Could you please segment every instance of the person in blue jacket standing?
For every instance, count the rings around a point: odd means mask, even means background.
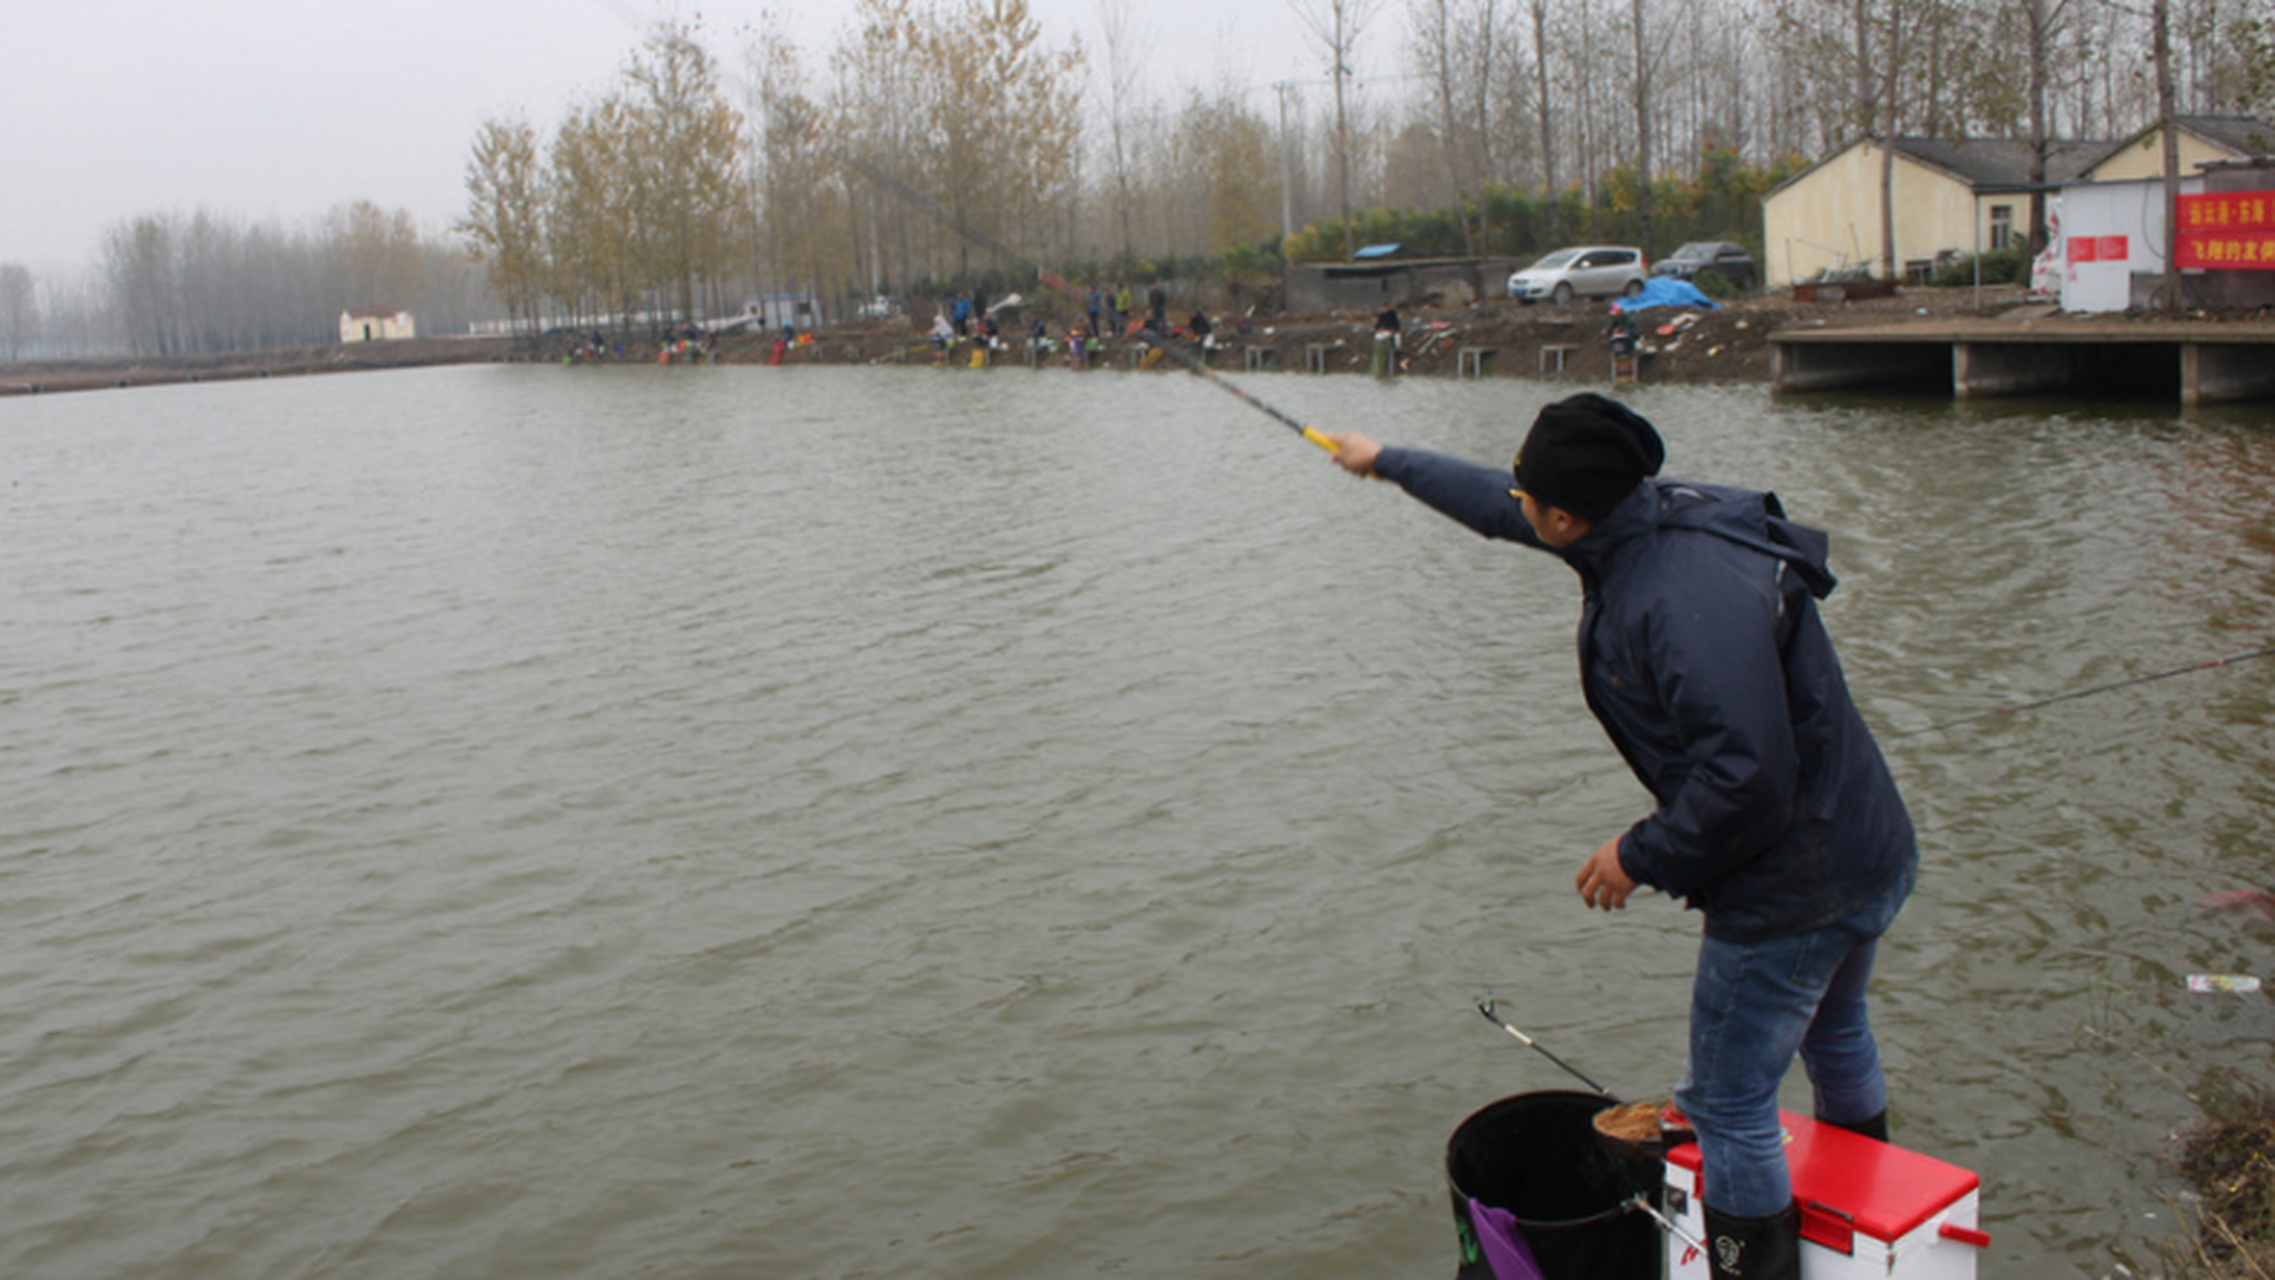
[[[1758,1280],[1799,1276],[1797,1222],[1776,1109],[1779,1085],[1798,1053],[1810,1078],[1818,1120],[1886,1139],[1886,1091],[1864,997],[1877,943],[1911,890],[1919,859],[1912,823],[1880,751],[1851,698],[1816,603],[1833,589],[1825,534],[1788,520],[1774,494],[1657,478],[1666,450],[1653,425],[1620,403],[1588,392],[1542,408],[1509,471],[1422,450],[1382,446],[1359,432],[1329,436],[1346,471],[1383,478],[1481,535],[1524,543],[1561,557],[1581,578],[1580,671],[1586,703],[1656,804],[1652,811],[1583,859],[1574,884],[1587,907],[1622,910],[1639,884],[1682,898],[1705,917],[1691,999],[1687,1065],[1674,1099],[1698,1135],[1712,1274]]]

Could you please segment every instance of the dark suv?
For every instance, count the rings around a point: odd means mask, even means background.
[[[1743,245],[1727,242],[1693,242],[1685,244],[1652,266],[1652,273],[1688,280],[1701,270],[1712,269],[1728,280],[1732,286],[1742,292],[1754,289],[1760,280],[1757,265]]]

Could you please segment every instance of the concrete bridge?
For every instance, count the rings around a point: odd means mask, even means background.
[[[2029,394],[2175,401],[2185,407],[2244,401],[2275,400],[2275,323],[2264,321],[2155,321],[2050,317],[2031,321],[1946,321],[1834,330],[1788,330],[1772,335],[1772,388],[1783,391],[1877,389],[1970,399]]]

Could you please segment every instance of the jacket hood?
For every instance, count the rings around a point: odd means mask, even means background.
[[[1623,544],[1659,529],[1683,529],[1706,533],[1783,561],[1799,574],[1813,596],[1822,600],[1838,583],[1828,564],[1830,538],[1823,532],[1787,519],[1775,493],[1654,478],[1641,483],[1583,537],[1562,552],[1566,560],[1585,573],[1597,573]]]

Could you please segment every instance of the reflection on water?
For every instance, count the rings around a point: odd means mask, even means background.
[[[1591,919],[1569,873],[1641,800],[1577,699],[1569,648],[1577,589],[1555,562],[1472,538],[1380,486],[1352,482],[1272,422],[1196,379],[1097,372],[490,368],[96,394],[0,404],[8,536],[0,545],[0,923],[4,1268],[10,1276],[1068,1275],[1389,1276],[1452,1268],[1438,1161],[1454,1123],[1495,1096],[1567,1082],[1475,1018],[1479,995],[1615,1090],[1663,1089],[1676,1071],[1695,922],[1659,899]],[[1877,1005],[1903,1141],[1983,1172],[1991,1274],[2101,1276],[2145,1265],[2169,1221],[2168,1142],[2209,1073],[2266,1061],[2265,999],[2188,993],[2188,972],[2261,972],[2274,924],[2203,910],[2202,894],[2266,881],[2271,663],[2224,669],[1935,733],[1952,717],[2263,645],[2275,630],[2274,438],[2256,418],[2043,404],[1776,403],[1750,390],[1636,391],[1670,439],[1672,473],[1769,488],[1836,537],[1831,625],[1922,828],[1927,878],[1884,951]],[[1493,460],[1508,456],[1542,388],[1272,377],[1248,384],[1300,417]]]

